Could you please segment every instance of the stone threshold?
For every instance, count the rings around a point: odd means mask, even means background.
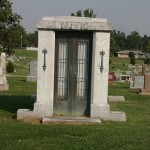
[[[101,123],[101,120],[99,119],[90,118],[82,117],[43,117],[42,119],[42,123],[45,124],[97,124]]]

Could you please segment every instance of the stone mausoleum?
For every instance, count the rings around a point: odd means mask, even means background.
[[[17,119],[22,120],[34,119],[38,119],[43,122],[57,120],[62,120],[67,118],[71,118],[73,120],[78,118],[82,120],[101,122],[99,120],[125,121],[126,117],[124,112],[111,112],[110,107],[107,101],[108,93],[108,83],[109,61],[110,39],[110,33],[112,29],[111,23],[108,23],[106,19],[96,18],[87,18],[81,17],[67,16],[61,17],[45,17],[37,23],[38,35],[38,56],[37,79],[37,94],[36,101],[34,104],[33,110],[23,109],[19,109],[17,113]]]

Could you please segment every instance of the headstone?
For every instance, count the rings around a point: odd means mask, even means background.
[[[145,73],[144,78],[144,89],[149,89],[150,91],[150,73]]]
[[[124,96],[108,96],[108,101],[111,102],[125,102],[125,100]]]
[[[27,77],[26,76],[26,81],[29,82],[36,82],[37,80],[37,62],[35,59],[33,62],[32,60],[29,64],[29,73]]]
[[[121,75],[120,76],[118,82],[126,82],[130,80],[128,79],[132,76],[131,75],[123,74]]]
[[[148,65],[144,64],[142,66],[142,75],[145,75],[147,66]]]
[[[116,82],[116,77],[115,72],[109,72],[109,84],[115,84]]]
[[[9,85],[7,84],[7,80],[5,74],[6,76],[6,57],[5,53],[2,52],[0,58],[0,91],[4,91],[9,89]]]
[[[144,87],[144,76],[135,76],[133,82],[133,87],[130,83],[130,88],[139,89],[143,89]]]
[[[144,89],[141,89],[140,94],[145,95],[150,95],[150,73],[145,73],[144,78]]]

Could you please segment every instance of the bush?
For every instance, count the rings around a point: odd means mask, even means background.
[[[145,64],[149,65],[150,63],[150,58],[148,58],[144,60],[144,64]]]
[[[8,73],[13,73],[14,71],[14,66],[12,62],[10,61],[7,63],[6,70]]]
[[[135,57],[134,53],[133,52],[129,52],[129,54],[128,54],[130,58]]]
[[[133,57],[130,58],[130,63],[133,65],[137,64],[136,63],[136,59]]]

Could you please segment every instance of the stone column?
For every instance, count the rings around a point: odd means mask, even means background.
[[[126,120],[126,116],[124,112],[112,112],[110,111],[110,107],[107,101],[108,93],[108,81],[109,63],[109,58],[110,40],[110,33],[108,32],[95,32],[93,36],[93,52],[92,67],[92,71],[91,96],[91,118],[99,118],[105,120],[120,121],[124,121]],[[100,71],[101,61],[102,58],[100,54],[101,51],[104,51],[105,55],[103,57],[103,71]]]
[[[103,118],[109,115],[109,106],[107,102],[108,90],[108,81],[109,57],[109,53],[110,33],[95,32],[93,36],[93,50],[92,69],[92,83],[91,88],[92,86],[91,93],[91,117],[94,118]],[[102,72],[100,71],[101,61],[102,58],[100,54],[101,51],[104,51],[103,62],[103,70]]]
[[[34,103],[34,108],[32,112],[30,109],[18,109],[17,114],[17,119],[20,120],[24,120],[28,121],[32,120],[36,120],[40,121],[44,116],[49,116],[49,117],[53,116],[53,108],[54,90],[54,70],[55,52],[55,32],[51,30],[39,30],[38,33],[38,54],[37,81],[37,96],[36,103]],[[47,50],[47,54],[45,54],[45,63],[46,67],[45,71],[43,68],[44,62],[44,57],[43,50],[45,49]]]
[[[40,30],[38,32],[39,37],[37,38],[39,39],[38,43],[38,59],[37,78],[37,99],[35,104],[34,105],[34,112],[42,116],[52,116],[53,114],[53,108],[54,90],[54,70],[55,52],[55,33],[54,31]],[[45,72],[43,68],[44,60],[44,55],[42,51],[44,50],[45,49],[47,50],[47,54],[45,54],[45,59],[46,67]]]

